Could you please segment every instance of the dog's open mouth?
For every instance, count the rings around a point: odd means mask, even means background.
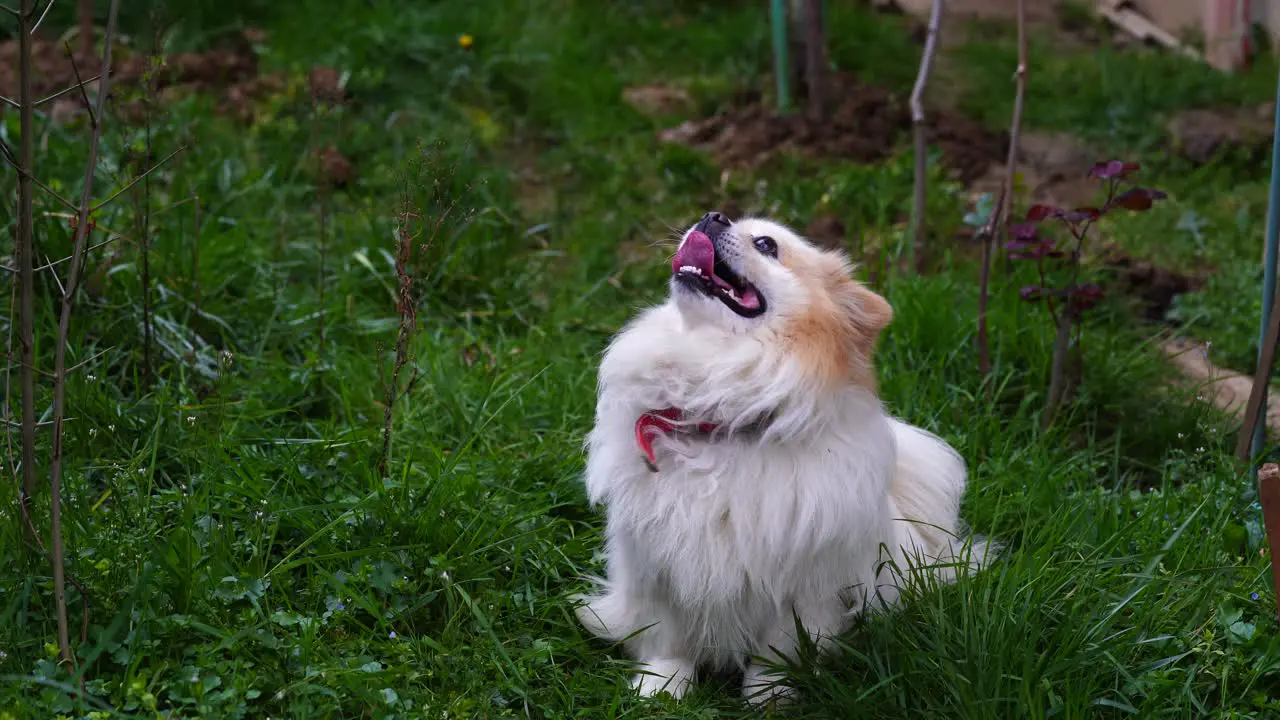
[[[719,300],[740,316],[750,318],[760,316],[766,309],[765,299],[756,287],[736,273],[718,257],[711,239],[704,233],[694,230],[688,236],[672,260],[672,268],[675,279],[688,288]]]

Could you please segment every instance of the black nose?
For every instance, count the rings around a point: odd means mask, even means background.
[[[716,211],[712,211],[705,214],[696,225],[695,229],[710,236],[714,236],[730,228],[731,222],[727,216],[720,212]]]

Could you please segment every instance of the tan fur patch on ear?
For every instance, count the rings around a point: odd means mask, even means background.
[[[893,317],[892,307],[884,298],[854,280],[848,262],[840,255],[824,253],[820,262],[804,268],[793,268],[805,281],[816,286],[812,303],[804,313],[791,320],[789,336],[797,358],[817,376],[834,385],[855,384],[874,391],[876,384],[873,356],[876,342]]]
[[[885,298],[850,278],[847,282],[853,286],[850,290],[852,301],[845,303],[851,306],[852,323],[859,328],[861,333],[867,340],[867,350],[872,349],[881,332],[891,323],[894,315],[892,307]]]
[[[832,281],[831,292],[841,307],[844,330],[843,341],[849,346],[851,381],[873,391],[877,388],[873,361],[876,344],[881,333],[892,322],[893,310],[887,300],[853,279],[850,274],[850,268],[846,264]]]

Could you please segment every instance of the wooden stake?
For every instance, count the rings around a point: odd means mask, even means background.
[[[1280,538],[1280,465],[1268,462],[1258,472],[1258,496],[1262,511],[1270,557],[1273,592],[1276,594],[1277,608],[1280,612]]]
[[[1244,421],[1236,446],[1236,455],[1241,462],[1248,464],[1254,461],[1254,443],[1259,423],[1263,423],[1262,433],[1265,437],[1265,402],[1269,388],[1269,380],[1274,364],[1278,340],[1280,340],[1280,313],[1273,307],[1268,320],[1253,380],[1253,384],[1245,410]]]

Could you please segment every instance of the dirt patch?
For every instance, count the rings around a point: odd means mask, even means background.
[[[1261,160],[1269,148],[1272,139],[1274,103],[1267,103],[1255,108],[1215,109],[1193,109],[1182,112],[1170,119],[1166,126],[1169,142],[1173,151],[1198,164],[1208,163],[1221,152],[1237,151]]]
[[[1211,403],[1222,412],[1239,420],[1243,420],[1249,396],[1253,387],[1253,381],[1251,377],[1216,366],[1209,358],[1209,347],[1193,339],[1176,337],[1167,339],[1161,344],[1161,350],[1183,377],[1182,385],[1188,389],[1195,391],[1200,400]],[[1271,390],[1268,394],[1266,418],[1267,427],[1271,435],[1280,434],[1280,396]]]
[[[623,101],[641,114],[653,117],[677,115],[690,111],[694,106],[693,98],[687,90],[678,86],[657,84],[626,87],[623,91],[622,96]]]
[[[816,216],[806,227],[805,236],[815,244],[828,249],[844,249],[847,241],[847,232],[845,226],[836,216],[829,214]]]
[[[1041,203],[1070,208],[1094,204],[1097,200],[1099,191],[1098,182],[1088,179],[1088,171],[1102,156],[1071,134],[1060,132],[1024,132],[1020,136],[1018,170],[1021,177],[1020,187],[1028,194],[1018,202]],[[1002,162],[991,167],[988,173],[974,182],[970,189],[974,199],[985,193],[999,194],[1005,175],[1005,166]]]
[[[830,93],[836,100],[824,119],[816,120],[801,112],[780,117],[758,92],[713,117],[688,121],[658,134],[661,141],[688,145],[711,153],[723,167],[757,167],[780,154],[793,153],[810,157],[848,160],[861,163],[873,163],[888,157],[912,128],[907,100],[879,87],[862,84],[848,74],[832,75]],[[977,123],[952,112],[932,110],[928,119],[930,143],[941,149],[944,163],[965,185],[986,174],[993,161],[1003,156],[1007,141],[1004,133],[990,131]]]
[[[1134,299],[1139,305],[1144,318],[1152,322],[1164,322],[1175,299],[1178,295],[1201,290],[1205,281],[1204,277],[1185,274],[1160,267],[1148,260],[1134,257],[1112,246],[1101,253],[1098,261],[1113,274],[1114,279],[1109,283],[1110,289]]]
[[[149,72],[161,102],[182,92],[198,90],[215,93],[220,110],[243,120],[251,119],[254,105],[263,98],[283,91],[287,86],[287,77],[282,74],[259,74],[257,58],[250,46],[249,39],[261,40],[261,31],[246,30],[244,41],[234,48],[216,49],[198,53],[184,53],[164,57],[158,65],[151,68],[147,57],[121,46],[117,51],[119,60],[113,63],[112,80],[112,96],[123,96],[140,87]],[[100,58],[79,53],[68,54],[64,44],[37,38],[32,45],[32,91],[37,98],[43,98],[76,84],[77,78],[88,79],[100,73]],[[0,43],[0,95],[16,100],[19,93],[19,48],[15,39]],[[83,103],[79,93],[69,93],[50,104],[49,110],[56,119],[64,120],[74,116]],[[136,114],[132,101],[119,106],[120,113],[127,118]],[[97,83],[89,83],[90,94]]]

